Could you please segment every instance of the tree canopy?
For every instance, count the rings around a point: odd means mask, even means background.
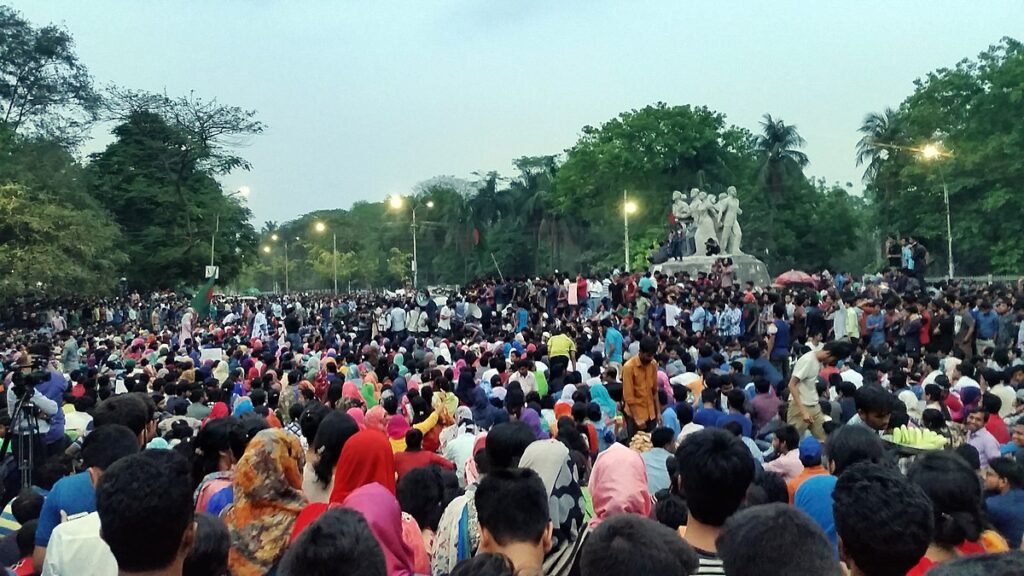
[[[943,187],[948,188],[956,274],[1019,273],[1024,269],[1024,247],[1017,239],[1019,221],[1024,217],[1024,197],[1021,193],[1024,169],[1020,161],[1024,148],[1024,80],[1024,45],[1007,37],[973,59],[965,59],[954,66],[933,71],[915,83],[915,90],[896,110],[868,117],[862,129],[861,158],[868,160],[867,195],[874,207],[873,220],[883,234],[910,235],[922,240],[935,260],[945,263],[946,226]],[[921,153],[929,143],[939,152],[929,161]],[[884,124],[877,122],[876,116],[887,118]]]

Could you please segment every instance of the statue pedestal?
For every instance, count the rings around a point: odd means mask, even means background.
[[[684,257],[680,260],[670,260],[666,262],[652,265],[651,272],[659,272],[670,275],[688,272],[691,278],[696,278],[699,272],[710,273],[716,260],[725,257],[730,257],[734,264],[733,278],[735,283],[742,284],[748,281],[753,282],[755,286],[762,287],[770,285],[772,280],[765,263],[748,254],[735,254],[737,255],[691,256]]]

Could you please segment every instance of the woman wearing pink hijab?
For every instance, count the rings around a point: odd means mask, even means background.
[[[651,503],[645,466],[642,458],[638,453],[620,444],[615,443],[599,455],[592,471],[589,485],[592,496],[594,515],[590,522],[590,529],[595,528],[603,521],[612,516],[627,513],[648,517],[651,511]]]
[[[379,406],[375,406],[366,413],[364,421],[367,429],[375,430],[387,434],[387,423],[388,419],[387,414],[383,407]]]
[[[365,430],[366,426],[364,420],[364,414],[361,408],[357,407],[352,407],[347,412],[355,421],[360,430]]]
[[[403,517],[400,506],[394,495],[380,484],[372,483],[354,490],[343,502],[341,506],[360,512],[365,518],[384,553],[388,576],[413,576],[415,569],[415,552],[413,546],[423,547],[422,538],[417,529],[412,535],[413,542],[409,542],[404,538]]]

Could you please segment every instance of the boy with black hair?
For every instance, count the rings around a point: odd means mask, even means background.
[[[751,507],[737,513],[726,522],[717,541],[718,550],[724,564],[724,574],[731,576],[788,576],[798,574],[802,576],[839,576],[842,572],[821,529],[805,514],[783,503],[771,503]]]
[[[1005,537],[1012,547],[1021,542],[1024,537],[1024,467],[1010,457],[1000,457],[989,460],[984,479],[986,492],[993,494],[985,500],[989,519],[997,530]]]
[[[903,576],[920,561],[931,543],[934,527],[934,518],[931,502],[921,488],[907,480],[899,471],[892,466],[863,462],[852,466],[839,477],[833,493],[833,512],[841,557],[850,569],[851,576]]]
[[[89,540],[99,535],[99,520],[96,516],[96,485],[107,469],[119,460],[138,453],[140,449],[139,438],[135,431],[118,424],[105,424],[87,435],[82,452],[85,471],[59,480],[47,495],[42,508],[36,533],[36,548],[32,558],[35,567],[42,567],[46,564],[54,566],[54,570],[46,573],[63,574],[67,573],[88,574],[83,567],[101,571],[103,550],[98,550]],[[82,522],[67,522],[78,517]],[[88,556],[89,561],[82,561],[82,555]],[[52,542],[53,552],[47,552]]]
[[[512,561],[517,573],[540,573],[543,569],[544,556],[552,547],[552,526],[547,494],[543,481],[535,472],[529,469],[494,470],[482,479],[476,491],[475,501],[480,527],[480,551],[505,555]]]
[[[838,551],[835,522],[833,517],[832,496],[838,477],[849,467],[860,462],[881,463],[885,456],[885,446],[877,434],[867,427],[846,425],[839,428],[831,434],[825,446],[827,465],[830,475],[819,475],[806,479],[794,494],[794,506],[809,515],[823,530],[838,555]]]
[[[794,479],[803,472],[803,465],[800,459],[799,449],[800,437],[795,427],[787,425],[777,430],[773,442],[773,448],[778,457],[765,464],[764,471],[780,475],[785,483]]]
[[[884,432],[888,427],[896,399],[880,386],[872,384],[865,384],[855,392],[854,397],[857,413],[848,421],[847,425],[865,427],[879,433]]]
[[[928,572],[928,576],[1018,576],[1024,573],[1024,552],[1017,550],[1013,550],[1005,553],[968,556],[940,564]]]
[[[655,429],[651,436],[652,448],[641,455],[645,466],[648,483],[648,490],[650,494],[656,494],[660,491],[669,488],[670,484],[669,475],[667,468],[667,460],[672,454],[675,447],[674,443],[675,437],[674,431],[666,427],[660,427]]]
[[[685,576],[703,573],[698,571],[699,563],[693,548],[679,537],[673,530],[646,518],[629,514],[620,514],[603,521],[587,538],[583,546],[580,564],[580,576],[602,576],[609,573],[618,576],[641,576],[662,575]]]
[[[383,551],[362,514],[346,508],[332,508],[327,511],[311,525],[305,529],[289,547],[280,563],[278,572],[280,576],[332,576],[339,573],[339,567],[344,566],[346,574],[353,576],[387,576],[387,566]]]
[[[699,568],[696,574],[722,574],[722,562],[717,555],[716,540],[723,524],[740,506],[754,477],[754,462],[749,450],[740,440],[723,430],[706,429],[688,436],[675,453],[679,468],[679,492],[686,499],[689,511],[684,539],[695,548],[699,559]]]
[[[111,466],[97,485],[97,511],[102,527],[101,534],[117,562],[119,574],[125,575],[139,573],[164,576],[180,576],[195,535],[194,513],[190,486],[190,468],[186,459],[175,451],[151,450],[124,459]]]

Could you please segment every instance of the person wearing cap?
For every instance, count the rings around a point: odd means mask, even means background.
[[[800,486],[808,479],[814,476],[827,475],[828,472],[823,465],[822,460],[822,445],[815,437],[806,437],[799,442],[799,458],[803,468],[802,472],[788,482],[787,483],[790,504],[793,504],[795,495]]]

